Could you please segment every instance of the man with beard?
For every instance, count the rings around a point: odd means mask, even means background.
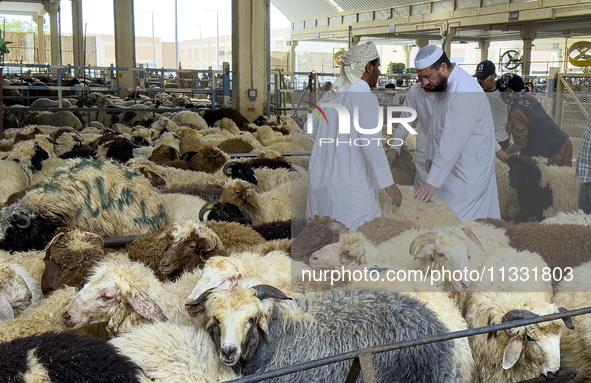
[[[500,218],[500,213],[495,170],[495,151],[496,145],[492,115],[489,103],[482,89],[471,75],[457,65],[450,62],[446,54],[438,46],[428,45],[420,50],[415,59],[415,65],[422,88],[427,92],[434,92],[432,116],[427,132],[427,159],[425,167],[429,174],[425,184],[416,191],[415,198],[426,203],[434,194],[447,203],[462,221],[481,218]]]

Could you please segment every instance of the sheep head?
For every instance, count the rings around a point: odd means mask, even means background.
[[[249,164],[245,163],[230,162],[225,165],[223,169],[224,173],[229,176],[233,179],[241,179],[248,182],[252,183],[254,185],[258,185],[258,180],[252,168]]]
[[[207,259],[213,256],[220,255],[225,255],[223,245],[219,237],[212,230],[205,226],[194,222],[188,222],[172,225],[169,245],[162,258],[159,265],[159,271],[164,275],[174,275],[184,270],[189,271],[195,268],[202,268]]]
[[[533,325],[508,329],[505,334],[503,333],[495,335],[497,340],[505,344],[502,365],[503,369],[507,370],[512,368],[519,363],[532,363],[540,369],[540,371],[546,378],[551,380],[557,376],[560,366],[560,340],[563,329],[562,322],[558,321],[544,322]],[[516,320],[535,318],[540,315],[525,309],[516,309],[505,313],[501,321],[504,323]],[[540,314],[545,315],[559,312],[565,310],[552,304],[546,312]],[[569,318],[565,318],[564,323],[568,326],[573,326]],[[491,319],[491,323],[496,322]],[[499,318],[495,318],[497,322]]]
[[[309,262],[310,266],[314,269],[336,269],[344,266],[365,264],[367,255],[371,256],[377,252],[377,248],[361,233],[353,231],[348,231],[340,236],[339,242],[328,245],[313,253]]]
[[[89,324],[100,323],[106,323],[108,330],[115,334],[120,331],[127,330],[130,325],[147,320],[155,320],[166,321],[167,319],[159,305],[150,299],[145,288],[141,287],[139,283],[155,283],[156,279],[148,268],[140,264],[126,260],[123,255],[118,259],[100,262],[94,269],[93,273],[89,276],[88,281],[69,304],[62,316],[62,321],[67,328],[77,329]],[[147,281],[148,277],[154,281]]]
[[[244,208],[248,211],[256,211],[261,210],[258,201],[258,188],[250,183],[238,180],[233,181],[227,181],[224,186],[225,186],[220,198],[220,202],[228,202]]]
[[[233,222],[248,226],[252,225],[252,219],[249,213],[242,207],[231,203],[223,202],[212,202],[214,203],[207,204],[202,207],[199,214],[199,218],[201,222],[210,221]]]
[[[5,207],[0,210],[0,249],[8,251],[18,251],[43,250],[47,244],[53,237],[58,227],[65,226],[63,221],[56,217],[48,217],[43,214],[37,206],[30,205],[23,201],[28,194],[38,189],[33,189],[26,194],[21,200]]]
[[[329,217],[316,217],[311,221],[307,225],[303,230],[293,241],[291,247],[291,258],[296,261],[300,261],[308,264],[311,254],[316,251],[329,244],[337,242],[341,234],[346,233],[348,230],[344,224]]]
[[[23,310],[27,308],[31,304],[32,294],[24,279],[18,274],[13,269],[8,263],[3,260],[0,260],[0,295],[4,297],[4,298],[11,308]]]
[[[206,146],[201,148],[194,156],[187,160],[190,170],[196,171],[200,171],[212,174],[223,166],[228,160],[228,156],[217,148],[210,146]]]
[[[66,285],[80,288],[84,285],[86,277],[89,275],[92,267],[105,257],[103,239],[96,234],[75,229],[73,230],[63,228],[58,230],[58,233],[46,247],[44,261],[46,267],[43,274],[41,282],[42,291],[45,296]]]
[[[206,315],[209,319],[206,328],[213,340],[222,362],[230,366],[234,366],[240,361],[248,360],[255,354],[258,347],[262,332],[270,342],[268,324],[273,308],[273,299],[287,300],[291,298],[286,297],[280,290],[268,285],[258,285],[251,288],[238,287],[233,289],[212,289],[205,292],[193,302],[187,304],[187,308],[193,308],[199,311],[199,307],[205,307]]]
[[[411,244],[409,248],[409,254],[416,259],[420,260],[424,267],[429,266],[431,270],[440,270],[444,267],[452,273],[456,270],[462,270],[462,278],[458,281],[455,280],[451,281],[458,292],[467,292],[471,285],[470,279],[465,277],[464,269],[470,269],[468,263],[471,256],[471,242],[475,243],[481,251],[485,251],[481,243],[471,230],[465,228],[447,227],[419,235]]]

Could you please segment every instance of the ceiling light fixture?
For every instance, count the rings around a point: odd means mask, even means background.
[[[343,8],[334,0],[328,0],[331,4],[332,5],[336,8],[338,12],[344,12]]]

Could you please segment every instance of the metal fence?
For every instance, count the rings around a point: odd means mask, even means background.
[[[556,86],[556,116],[555,120],[564,131],[570,135],[573,146],[573,153],[578,153],[587,119],[591,108],[591,74],[573,74],[559,73]]]

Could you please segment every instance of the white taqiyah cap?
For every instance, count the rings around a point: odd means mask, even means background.
[[[440,59],[444,52],[440,47],[433,45],[427,45],[420,50],[417,54],[415,58],[415,66],[416,70],[421,70],[426,68],[432,65]]]

